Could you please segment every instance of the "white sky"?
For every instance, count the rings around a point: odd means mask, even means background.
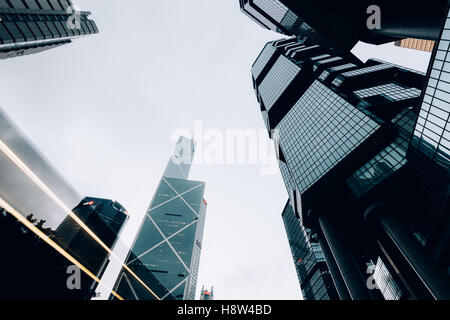
[[[76,0],[81,9],[91,11],[101,34],[78,39],[74,43],[35,55],[0,61],[0,104],[14,121],[81,194],[117,200],[127,208],[132,216],[123,233],[123,241],[131,244],[175,144],[171,139],[173,131],[180,128],[192,129],[194,121],[201,120],[205,129],[264,129],[263,123],[251,84],[250,67],[265,43],[282,37],[261,28],[240,12],[238,0],[216,1]],[[281,216],[287,195],[280,175],[262,176],[258,165],[197,165],[192,168],[190,179],[206,181],[207,216],[198,287],[215,285],[215,299],[300,299],[300,291]],[[377,47],[360,44],[354,51],[362,58],[376,57],[423,71],[426,70],[429,54],[395,47],[391,44]]]

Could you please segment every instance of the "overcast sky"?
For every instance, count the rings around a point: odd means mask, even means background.
[[[117,200],[127,208],[132,216],[123,233],[123,241],[131,244],[173,149],[172,133],[179,128],[192,129],[195,121],[202,121],[204,129],[264,129],[263,123],[251,84],[250,67],[265,43],[282,37],[262,28],[240,13],[238,0],[152,1],[75,0],[80,9],[91,11],[101,33],[76,40],[71,44],[35,55],[0,61],[0,105],[14,121],[81,194]],[[197,165],[192,168],[190,179],[206,181],[207,216],[198,285],[214,286],[216,299],[300,299],[300,291],[281,216],[287,197],[280,175],[261,175],[261,165]],[[423,71],[427,65],[429,54],[395,47],[391,44],[377,47],[360,44],[354,52],[364,59],[374,56]]]

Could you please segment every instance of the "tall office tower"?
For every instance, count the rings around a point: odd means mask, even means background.
[[[91,299],[104,267],[108,263],[109,253],[106,248],[110,249],[114,246],[121,228],[127,216],[122,206],[112,201],[87,197],[77,206],[81,198],[79,194],[37,150],[13,124],[9,118],[0,109],[0,232],[1,254],[10,258],[0,265],[0,299]],[[70,288],[67,284],[69,272],[74,266],[78,267],[81,287]],[[15,245],[5,245],[12,242]]]
[[[408,158],[407,153],[419,107],[425,76],[421,73],[374,59],[362,63],[349,53],[337,53],[309,41],[293,38],[270,42],[264,48],[252,67],[253,85],[269,135],[275,141],[280,168],[295,215],[307,232],[309,241],[318,241],[340,299],[400,299],[446,297],[448,280],[439,266],[431,258],[423,262],[426,253],[414,263],[428,264],[428,277],[420,276],[420,265],[413,265],[402,253],[411,248],[418,249],[414,240],[398,244],[399,231],[422,240],[424,233],[418,230],[432,226],[429,219],[426,224],[419,208],[425,205],[411,200],[411,194],[416,194],[415,200],[422,199],[416,193],[425,185]],[[393,201],[398,215],[373,214],[384,209]],[[372,277],[378,281],[377,286],[367,287],[367,281]],[[378,202],[387,204],[381,207],[375,206]],[[429,278],[439,279],[429,284]],[[432,213],[434,208],[430,206],[427,210]]]
[[[299,20],[306,26],[317,31],[320,36],[329,41],[341,49],[350,50],[359,41],[375,44],[387,43],[405,38],[414,38],[430,40],[437,40],[441,26],[440,22],[444,16],[448,0],[437,0],[431,5],[412,3],[408,0],[399,0],[395,1],[385,0],[359,0],[340,2],[332,0],[302,1],[294,0],[240,0],[241,10],[251,18],[264,27],[284,34],[297,35]]]
[[[434,47],[435,42],[430,40],[426,40],[409,38],[407,39],[406,39],[395,41],[395,45],[401,47],[411,49],[419,50],[423,51],[432,52]]]
[[[119,237],[122,228],[129,217],[127,210],[118,202],[100,198],[86,197],[71,211],[75,214],[94,232],[107,247],[113,249]],[[99,279],[101,279],[109,262],[109,253],[81,227],[71,217],[67,217],[58,227],[54,233],[54,239],[65,249],[72,252],[73,256],[85,265],[90,267],[90,271]],[[88,297],[93,297],[95,293],[98,283],[83,273],[82,283],[82,287],[89,291],[85,293]]]
[[[321,247],[314,239],[310,239],[311,230],[304,228],[301,222],[295,214],[294,209],[288,199],[282,214],[283,220],[293,259],[301,289],[305,300],[337,300],[338,296],[324,257]]]
[[[194,300],[196,287],[207,204],[203,197],[204,193],[205,183],[188,179],[195,149],[195,141],[181,136],[148,209],[128,256],[125,261],[127,268],[122,269],[115,286],[115,291],[125,299],[147,300],[162,299]],[[137,275],[143,282],[136,281],[133,274]]]
[[[278,0],[239,0],[241,11],[263,27],[270,30],[288,35],[292,35],[296,34],[303,23],[301,19]]]
[[[77,12],[75,8],[70,0],[0,0],[0,59],[3,59],[36,53],[69,43],[74,39],[81,36],[98,33],[97,27],[94,21],[89,19],[90,12]]]
[[[449,180],[449,85],[447,54],[450,42],[449,34],[448,1],[437,2],[421,11],[415,6],[406,6],[411,15],[393,15],[396,9],[406,7],[382,2],[384,19],[381,29],[362,32],[353,24],[354,32],[341,32],[352,25],[351,17],[341,25],[330,23],[326,10],[316,10],[316,5],[327,3],[322,1],[308,3],[280,0],[322,35],[338,44],[338,50],[325,46],[311,38],[284,39],[267,44],[252,67],[253,85],[269,135],[275,142],[281,171],[295,214],[304,228],[310,230],[309,241],[318,240],[340,299],[450,299],[450,251]],[[413,37],[437,41],[427,75],[381,61],[372,59],[363,64],[346,50],[359,40],[375,43],[391,38]],[[329,3],[333,16],[348,5]],[[313,19],[319,18],[336,30],[329,30]],[[304,17],[297,11],[301,6]]]
[[[212,286],[210,291],[204,288],[204,286],[203,286],[201,291],[200,300],[214,300],[214,293],[213,288]]]

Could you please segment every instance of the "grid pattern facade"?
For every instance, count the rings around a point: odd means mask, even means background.
[[[330,296],[326,285],[326,281],[322,276],[328,273],[328,270],[316,267],[319,262],[326,262],[319,244],[310,242],[308,236],[309,231],[304,228],[296,217],[292,207],[288,201],[283,211],[282,215],[284,224],[299,282],[302,289],[303,295],[306,300],[329,300]]]
[[[204,198],[200,206],[199,217],[197,224],[197,229],[195,237],[195,242],[193,250],[193,255],[191,267],[191,275],[188,280],[188,284],[185,296],[186,296],[188,300],[195,300],[195,297],[197,285],[201,255],[202,243],[205,223],[205,219],[207,204]]]
[[[273,66],[270,71],[264,79],[259,87],[259,92],[267,110],[269,110],[275,103],[292,81],[298,74],[302,69],[287,58],[283,56],[280,56]]]
[[[395,281],[387,268],[381,259],[382,258],[378,258],[375,268],[374,272],[373,277],[378,288],[381,292],[383,296],[386,300],[399,300],[403,293],[402,291]]]
[[[256,79],[261,73],[266,66],[269,61],[276,51],[275,47],[270,43],[268,43],[264,48],[256,60],[252,67],[252,74],[254,79]]]
[[[277,0],[253,0],[254,4],[276,21],[279,23],[282,21],[288,11],[288,8],[279,1]]]
[[[369,88],[358,90],[354,92],[359,98],[365,98],[378,95],[382,95],[392,101],[399,101],[414,98],[420,97],[421,90],[414,88],[405,88],[397,84],[393,83],[385,84]]]
[[[288,10],[283,18],[280,22],[281,25],[287,30],[291,31],[295,34],[296,34],[295,30],[299,30],[305,27],[306,23],[303,22],[293,11],[289,10]],[[283,32],[277,31],[281,33]]]
[[[166,295],[158,297],[163,299],[170,294],[176,299],[190,299],[194,293],[187,285],[195,287],[198,269],[194,271],[194,279],[190,279],[193,267],[198,267],[194,259],[199,258],[199,252],[195,250],[197,229],[200,218],[200,209],[203,201],[204,183],[193,181],[163,177],[130,252],[134,253],[128,257],[126,261],[127,266],[143,280],[149,279],[145,273],[151,273],[153,277],[145,284],[150,288],[156,291],[151,280],[155,277],[167,290]],[[125,283],[119,283],[117,287],[123,287]],[[131,283],[131,291],[136,291]]]
[[[70,15],[65,10],[73,4],[69,1],[63,0],[29,0],[25,1],[13,0],[0,0],[0,52],[10,52],[4,57],[12,57],[14,49],[17,53],[17,56],[30,53],[39,52],[31,49],[26,52],[19,51],[23,45],[32,45],[34,49],[38,46],[48,49],[52,47],[56,40],[60,40],[59,44],[65,44],[61,40],[66,40],[78,36],[98,33],[97,27],[94,21],[89,19],[89,12],[81,12],[79,16],[80,20],[80,28],[69,28],[68,23]]]
[[[350,71],[346,72],[343,73],[331,83],[337,87],[343,82],[343,80],[346,78],[357,76],[363,74],[369,73],[377,71],[392,68],[390,67],[394,66],[388,63],[383,63],[381,64],[380,64],[368,67]]]
[[[329,276],[329,272],[321,270],[322,269],[317,269],[314,273],[310,280],[305,284],[303,290],[303,294],[306,300],[330,300],[330,296],[327,290],[327,285],[324,276],[327,275]]]
[[[415,116],[416,114],[412,108],[407,108],[391,121],[398,130],[399,134],[396,140],[393,142],[353,174],[347,181],[347,183],[355,194],[355,195],[359,197],[368,192],[401,168],[407,163],[406,154],[407,154],[408,146],[414,127]]]
[[[303,192],[330,170],[380,127],[377,123],[318,81],[315,81],[278,125],[280,140],[280,145],[292,173],[295,183],[298,187],[300,192]]]
[[[333,72],[340,71],[351,68],[356,67],[357,66],[351,63],[347,63],[349,64],[345,64],[330,68],[326,70],[321,74],[319,78],[320,80],[324,80]]]
[[[447,169],[450,169],[450,65],[450,17],[448,17],[441,38],[439,42],[435,59],[432,66],[430,77],[426,86],[424,98],[416,125],[412,142],[418,149],[431,158],[437,163]]]
[[[327,59],[321,60],[315,63],[313,69],[315,72],[322,64],[329,63],[337,61],[342,60],[342,57],[336,56],[335,57],[331,57]]]

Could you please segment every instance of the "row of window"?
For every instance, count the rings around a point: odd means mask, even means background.
[[[20,10],[22,9],[45,10],[52,10],[65,11],[70,5],[70,1],[64,0],[0,0],[0,9],[16,9]]]
[[[398,84],[394,83],[385,84],[369,88],[358,90],[354,92],[361,99],[374,96],[380,95],[384,96],[388,98],[392,101],[398,101],[410,99],[419,97],[421,93],[421,90],[414,88],[407,88],[403,87]]]
[[[80,29],[69,29],[66,22],[69,16],[49,15],[0,15],[1,20],[0,25],[0,43],[3,44],[15,43],[27,41],[36,41],[40,40],[64,37],[69,37],[88,34],[99,32],[94,22],[86,17],[83,17],[80,22]]]
[[[286,89],[292,81],[298,74],[302,69],[284,56],[280,56],[264,79],[259,87],[259,91],[262,99],[267,110],[271,108]]]
[[[304,280],[312,269],[318,262],[325,261],[320,245],[314,243],[310,243],[308,236],[308,230],[305,229],[295,215],[292,207],[288,202],[283,213],[283,219],[292,255],[300,283]]]
[[[327,172],[375,131],[379,125],[320,82],[316,81],[299,100],[283,119],[278,126],[280,134],[280,145],[300,192],[304,191]]]
[[[424,99],[414,133],[413,143],[425,154],[433,158],[436,162],[445,167],[450,168],[450,56],[449,52],[450,40],[450,17],[446,22],[443,33],[438,45],[435,61],[433,63],[429,80],[426,87]]]

